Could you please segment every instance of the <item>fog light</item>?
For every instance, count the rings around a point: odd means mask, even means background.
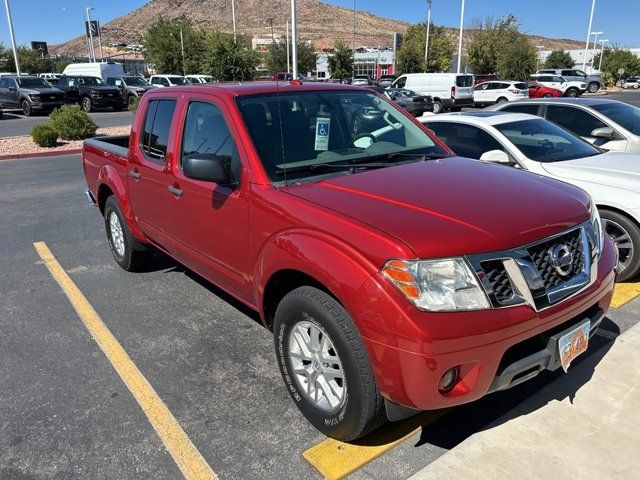
[[[446,393],[450,391],[454,387],[457,382],[459,375],[458,367],[454,367],[447,370],[442,376],[439,382],[438,387],[440,393]]]

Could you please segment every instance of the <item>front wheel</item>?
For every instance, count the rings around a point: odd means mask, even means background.
[[[120,267],[128,271],[136,271],[142,269],[148,262],[152,252],[145,246],[136,241],[126,223],[119,206],[116,201],[114,196],[111,196],[106,200],[104,212],[105,225],[109,246],[113,256]]]
[[[343,441],[350,441],[362,437],[382,424],[385,420],[383,400],[377,388],[368,356],[359,333],[346,311],[332,296],[314,287],[305,286],[293,290],[284,297],[277,308],[274,323],[274,338],[277,358],[282,376],[288,391],[296,405],[307,420],[325,435]]]
[[[31,105],[28,100],[24,99],[21,103],[21,108],[24,115],[28,117],[32,115],[33,115],[33,111]]]
[[[618,251],[618,281],[625,281],[634,277],[640,270],[640,228],[631,220],[627,217],[617,212],[602,209],[600,213],[602,221],[602,227],[607,235],[609,235]]]
[[[441,101],[437,100],[435,100],[433,106],[433,110],[432,110],[434,114],[438,114],[442,112],[444,109],[444,107]]]
[[[579,96],[579,92],[578,89],[574,88],[568,89],[565,95],[567,97],[572,97],[574,98]]]
[[[83,97],[81,103],[82,108],[85,112],[89,113],[93,111],[93,107],[92,100],[88,97]]]

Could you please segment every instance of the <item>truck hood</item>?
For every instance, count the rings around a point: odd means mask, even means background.
[[[559,232],[587,219],[589,198],[584,191],[553,179],[498,165],[455,157],[447,159],[408,164],[374,170],[286,188],[287,193],[328,208],[367,224],[401,240],[421,258],[430,258],[488,252],[512,248]]]
[[[640,193],[640,155],[622,152],[607,152],[602,154],[579,159],[541,164],[543,168],[553,176],[568,180],[572,180],[604,185]]]
[[[44,87],[42,88],[24,88],[20,90],[23,92],[29,94],[54,95],[60,95],[64,92],[56,88],[48,87]]]

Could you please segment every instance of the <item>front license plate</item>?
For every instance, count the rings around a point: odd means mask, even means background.
[[[588,346],[590,327],[590,322],[586,322],[586,323],[561,337],[558,342],[559,352],[562,368],[566,373],[572,361],[578,356],[587,350]]]

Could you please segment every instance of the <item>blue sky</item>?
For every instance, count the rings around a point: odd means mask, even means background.
[[[112,0],[10,0],[17,40],[21,44],[36,40],[46,41],[51,44],[66,41],[82,33],[82,22],[83,8],[88,5],[95,7],[94,17],[104,23],[144,4],[145,0],[116,1]],[[584,40],[586,36],[591,0],[466,0],[465,24],[469,25],[474,20],[490,14],[496,16],[512,13],[519,17],[526,32],[556,38],[568,38]],[[604,31],[606,37],[626,47],[640,47],[640,0],[596,0],[596,9],[592,31]],[[412,22],[424,21],[426,17],[426,0],[356,0],[357,8],[376,14]],[[435,23],[451,26],[458,26],[460,11],[460,0],[433,0],[432,18]],[[4,8],[0,12],[0,42],[10,43]],[[354,0],[324,0],[328,3],[351,8]]]

